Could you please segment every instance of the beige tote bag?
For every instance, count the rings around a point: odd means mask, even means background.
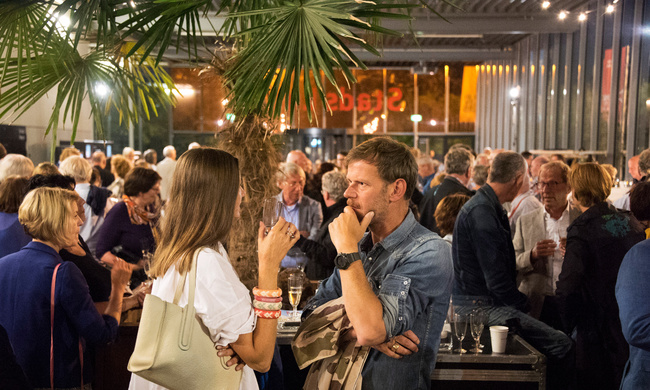
[[[194,254],[189,275],[189,292],[188,303],[186,307],[177,306],[187,278],[187,273],[177,287],[173,303],[166,302],[153,295],[149,294],[145,297],[142,314],[134,350],[127,367],[129,371],[152,382],[172,390],[202,389],[219,390],[238,390],[243,372],[235,370],[234,366],[227,369],[226,363],[229,358],[217,356],[217,351],[207,331],[195,315],[194,300],[196,281],[197,258],[200,248]]]

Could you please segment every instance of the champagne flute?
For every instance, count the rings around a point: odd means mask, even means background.
[[[303,278],[302,273],[294,273],[289,275],[288,279],[289,293],[289,297],[290,303],[293,307],[292,316],[293,319],[297,319],[298,315],[297,308],[301,298],[303,286]]]
[[[461,355],[467,351],[462,348],[462,342],[465,337],[467,329],[467,316],[460,314],[454,314],[454,318],[453,327],[455,336],[459,339],[459,351]]]
[[[480,342],[480,338],[482,334],[487,318],[486,312],[479,308],[480,309],[475,309],[471,315],[470,321],[471,333],[474,340],[476,344],[475,348],[471,350],[472,352],[479,353],[483,352],[481,348]]]
[[[265,226],[265,232],[267,235],[270,230],[278,221],[281,213],[282,203],[275,198],[269,198],[264,200],[263,205],[263,222]]]

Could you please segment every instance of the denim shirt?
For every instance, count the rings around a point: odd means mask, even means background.
[[[410,211],[399,227],[382,241],[373,245],[371,234],[367,233],[358,245],[365,273],[373,290],[382,303],[387,339],[411,330],[419,337],[420,343],[418,352],[400,359],[393,359],[374,349],[370,351],[362,373],[362,389],[430,389],[431,375],[435,365],[442,327],[447,313],[453,278],[453,269],[449,245],[437,235],[420,225]],[[308,303],[305,309],[305,316],[324,303],[340,297],[342,292],[339,270],[337,268],[330,277],[322,282],[317,294]]]
[[[454,230],[452,245],[453,260],[455,277],[454,290],[454,295],[487,296],[492,297],[496,306],[511,306],[524,312],[527,305],[527,297],[517,289],[516,276],[516,258],[512,241],[508,218],[495,193],[487,183],[464,205],[457,217]]]

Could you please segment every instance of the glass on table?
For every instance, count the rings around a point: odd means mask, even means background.
[[[471,333],[473,338],[475,342],[475,347],[470,351],[472,352],[479,353],[483,352],[480,342],[480,338],[484,329],[484,327],[487,322],[488,318],[487,314],[483,309],[478,308],[473,310],[470,317],[470,323]]]
[[[302,272],[290,274],[288,278],[289,296],[290,303],[293,309],[291,316],[293,320],[296,320],[298,316],[297,308],[300,302],[303,288],[303,281],[304,281]]]
[[[453,328],[455,336],[459,339],[459,347],[457,351],[461,354],[468,352],[462,348],[462,342],[466,335],[467,329],[467,319],[468,321],[467,315],[461,314],[453,314]]]

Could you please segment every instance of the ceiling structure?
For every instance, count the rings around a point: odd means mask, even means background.
[[[415,9],[411,12],[415,19],[411,23],[401,20],[384,20],[381,26],[402,32],[404,37],[384,36],[381,49],[382,57],[378,57],[360,48],[351,46],[354,53],[370,68],[386,67],[407,68],[433,66],[437,63],[446,62],[478,63],[489,60],[503,60],[514,59],[514,45],[532,33],[568,33],[578,31],[580,27],[577,16],[591,0],[549,0],[550,6],[543,8],[543,0],[425,0],[428,5],[443,17],[443,19],[424,7]],[[223,17],[212,17],[201,26],[204,33],[222,25]],[[168,61],[182,63],[188,58],[185,53],[170,53],[165,56]],[[569,12],[565,20],[559,20],[558,15],[561,11]]]

